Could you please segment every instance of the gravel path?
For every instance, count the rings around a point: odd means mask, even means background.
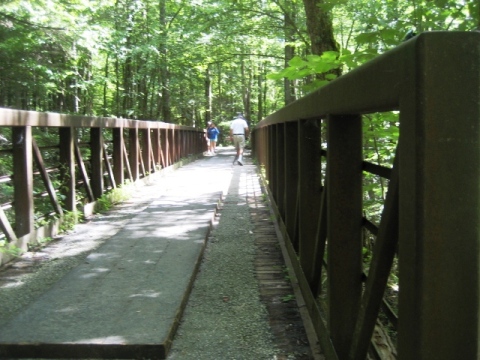
[[[174,360],[193,359],[200,360],[223,359],[250,360],[275,359],[278,352],[268,322],[268,316],[266,308],[260,301],[258,286],[254,271],[255,248],[253,231],[247,200],[248,180],[253,176],[254,166],[235,167],[231,184],[222,207],[218,225],[211,234],[202,265],[184,314],[184,318],[174,341],[172,350],[168,359]]]

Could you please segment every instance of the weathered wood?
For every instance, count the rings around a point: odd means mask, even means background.
[[[320,210],[317,225],[316,239],[315,246],[313,253],[313,262],[312,266],[313,270],[312,287],[312,293],[316,296],[320,295],[322,291],[322,272],[324,261],[327,237],[327,230],[328,226],[327,217],[328,212],[327,205],[327,197],[328,189],[325,183],[322,189],[320,204]]]
[[[165,130],[165,140],[163,144],[164,153],[165,157],[165,162],[167,167],[171,165],[172,165],[172,159],[171,148],[173,144],[171,140],[171,131],[172,130],[169,129]]]
[[[399,263],[399,319],[398,354],[401,359],[477,359],[480,353],[480,229],[480,154],[479,150],[480,136],[480,33],[433,33],[418,35],[408,54],[413,60],[407,72],[409,76],[403,87],[400,112],[400,146]]]
[[[174,129],[169,129],[168,134],[169,140],[168,144],[169,160],[170,165],[177,161],[177,155],[175,137],[176,133]]]
[[[317,240],[316,236],[317,232],[317,222],[319,215],[320,209],[319,205],[321,197],[321,140],[320,120],[308,120],[299,122],[299,154],[298,160],[299,164],[299,203],[298,207],[299,215],[299,255],[303,270],[311,288],[315,287],[313,269],[314,260],[313,258]]]
[[[155,157],[153,150],[153,147],[150,147],[150,162],[152,165],[151,169],[151,173],[155,173],[157,171],[155,161],[154,159]]]
[[[276,134],[276,126],[272,126],[268,131],[269,141],[269,146],[268,150],[269,158],[269,164],[268,171],[267,175],[269,180],[269,186],[271,190],[273,199],[276,201],[277,197],[278,197],[277,188],[278,177],[277,176],[277,160],[278,160],[276,152],[277,151],[276,140],[277,139]]]
[[[362,123],[360,115],[328,117],[328,155],[327,180],[328,190],[327,194],[328,222],[328,278],[329,330],[331,338],[340,359],[348,359],[349,350],[352,344],[352,337],[359,308],[362,289],[362,231],[361,227],[362,221]]]
[[[62,184],[61,190],[64,196],[64,208],[68,211],[76,211],[76,190],[75,167],[75,128],[69,127],[63,127],[59,129],[60,141],[59,145],[60,155],[60,171]]]
[[[123,135],[123,128],[116,128],[112,130],[113,144],[113,152],[112,156],[113,160],[113,167],[115,182],[118,184],[124,184],[124,176],[125,172],[124,163],[124,157],[125,159],[124,151],[125,147]]]
[[[139,133],[138,128],[129,129],[129,143],[128,160],[129,160],[132,177],[132,181],[136,181],[140,178],[139,167],[140,152],[138,142],[138,135]]]
[[[277,179],[277,206],[283,219],[285,215],[285,195],[286,190],[285,185],[285,167],[286,169],[285,160],[285,137],[284,124],[278,124],[276,131],[276,136],[277,140],[276,145],[277,169],[276,175]]]
[[[5,235],[8,242],[17,242],[17,237],[5,213],[3,209],[3,208],[0,207],[0,227]]]
[[[58,201],[55,188],[54,188],[44,164],[42,155],[38,146],[34,138],[32,136],[32,145],[33,157],[34,159],[46,189],[49,196],[50,201],[54,210],[58,215],[62,215],[63,211]]]
[[[156,121],[142,121],[127,119],[86,116],[54,113],[48,113],[0,108],[0,117],[2,126],[12,126],[53,127],[97,128],[131,128],[146,129],[150,128],[163,129],[177,129],[180,131],[194,131],[198,133],[203,133],[203,129],[193,129],[187,126],[173,124]]]
[[[124,159],[124,163],[125,163],[128,176],[128,179],[132,182],[133,182],[137,179],[134,179],[131,168],[130,164],[129,155],[126,148],[126,146],[124,143],[123,151]]]
[[[103,195],[104,191],[104,177],[103,179],[104,171],[103,161],[104,147],[102,129],[98,128],[90,128],[90,142],[91,150],[90,154],[91,172],[91,190],[93,194],[93,201],[99,198]]]
[[[77,162],[80,175],[82,179],[89,202],[93,202],[95,199],[90,183],[90,179],[87,172],[79,146],[77,141],[75,140],[74,142],[74,146],[75,158]]]
[[[141,156],[143,171],[143,172],[144,177],[146,174],[151,172],[152,166],[151,155],[150,157],[152,147],[150,133],[150,129],[142,129],[141,131],[140,129],[141,139]]]
[[[104,143],[103,154],[103,159],[107,172],[111,187],[114,188],[116,188],[115,176],[114,175],[112,167],[110,163],[106,145]]]
[[[454,359],[476,359],[480,351],[480,314],[480,240],[478,222],[480,210],[479,200],[480,156],[478,150],[479,139],[480,97],[479,33],[434,32],[422,34],[269,116],[258,124],[253,133],[256,154],[262,159],[261,164],[268,168],[272,159],[262,155],[269,147],[267,133],[277,124],[295,124],[306,120],[350,114],[400,110],[400,134],[402,145],[399,156],[399,267],[400,281],[398,335],[398,357],[403,360]],[[362,224],[377,233],[375,225],[362,219],[361,208],[361,169],[383,177],[392,178],[391,171],[383,167],[365,162],[357,154],[353,164],[342,160],[337,164],[332,163],[338,154],[331,155],[332,143],[328,138],[328,174],[333,167],[350,167],[355,173],[342,170],[328,180],[328,237],[329,330],[322,330],[322,324],[315,324],[318,335],[327,347],[330,335],[340,359],[348,359],[351,350],[358,358],[370,341],[368,335],[377,305],[382,289],[377,287],[381,277],[372,274],[372,288],[366,291],[365,306],[374,310],[365,310],[356,334],[354,349],[349,348],[359,307],[362,285],[360,228]],[[345,136],[351,129],[340,130],[343,120],[336,122],[338,138],[337,148],[350,151],[356,146],[361,147],[360,135]],[[322,321],[318,308],[310,303],[308,307],[314,321]],[[300,284],[307,299],[314,298],[304,280]],[[391,260],[391,254],[388,259],[374,261],[373,267],[385,267],[384,260]],[[303,264],[295,269],[302,277]],[[290,248],[290,256],[294,259],[298,254]]]
[[[285,199],[285,224],[289,237],[294,245],[295,248],[298,249],[298,229],[297,225],[298,213],[297,203],[298,189],[298,123],[286,123],[284,128],[285,136],[285,143],[284,154],[285,162],[285,188],[286,190],[284,195]]]
[[[139,139],[137,137],[137,148],[139,149],[138,156],[138,162],[140,166],[140,171],[141,177],[145,177],[147,174],[147,172],[144,161],[144,155],[145,149],[143,149],[140,145]],[[148,152],[147,155],[148,157]]]
[[[168,163],[168,137],[167,130],[162,129],[161,131],[160,129],[160,155],[162,168],[166,168],[169,164]]]
[[[24,127],[12,127],[13,161],[14,174],[13,178],[15,183],[14,190],[15,224],[16,233],[18,237],[31,233],[34,228],[34,212],[33,189],[32,148],[31,144],[32,134],[31,127],[28,126]]]
[[[398,159],[397,156],[391,174],[392,174],[377,237],[376,238],[371,261],[361,305],[356,323],[352,344],[350,351],[350,359],[357,360],[364,360],[366,357],[384,295],[391,268],[396,251],[398,240],[398,209],[399,195],[398,191],[399,183]]]
[[[156,171],[158,166],[161,166],[161,156],[160,135],[160,131],[161,130],[156,129],[152,130],[152,140],[153,166],[154,170]]]

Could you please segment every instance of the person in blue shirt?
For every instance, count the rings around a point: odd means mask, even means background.
[[[216,151],[216,144],[218,140],[218,136],[220,132],[213,122],[210,122],[208,127],[207,130],[207,136],[209,140],[209,149],[208,154],[214,155]]]

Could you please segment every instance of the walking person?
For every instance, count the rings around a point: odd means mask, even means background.
[[[249,132],[248,124],[244,118],[242,113],[237,113],[236,118],[231,122],[230,129],[230,137],[234,144],[236,151],[236,155],[233,163],[237,162],[239,165],[243,166],[243,151],[245,146],[245,142]]]
[[[216,145],[220,132],[213,122],[210,122],[208,127],[207,130],[207,136],[209,140],[209,154],[214,155],[216,151]]]

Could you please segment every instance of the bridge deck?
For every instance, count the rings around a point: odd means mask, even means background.
[[[181,315],[218,203],[229,180],[231,163],[227,161],[220,162],[216,161],[213,169],[210,162],[197,162],[173,172],[157,183],[141,189],[150,193],[150,203],[126,222],[112,237],[110,231],[104,235],[111,238],[88,255],[83,262],[69,272],[40,297],[0,329],[1,356],[43,357],[74,357],[78,358],[111,357],[134,358],[143,357],[152,358],[165,356],[166,349]],[[91,231],[103,232],[100,223],[91,222]]]
[[[241,173],[246,173],[247,167],[232,166],[233,152],[224,153],[189,164],[155,182],[140,189],[135,198],[123,206],[123,216],[117,211],[92,219],[85,229],[64,237],[60,243],[71,243],[71,249],[80,246],[93,238],[97,241],[81,261],[27,306],[4,322],[0,314],[0,358],[81,358],[166,359],[200,264],[205,246],[222,194],[226,195],[234,177],[238,188]],[[225,206],[234,206],[239,200],[245,202],[245,196],[238,195],[238,189],[234,189],[236,197],[226,197]],[[226,231],[233,230],[238,239],[249,232],[234,227]],[[236,227],[244,227],[243,222],[234,222]]]

